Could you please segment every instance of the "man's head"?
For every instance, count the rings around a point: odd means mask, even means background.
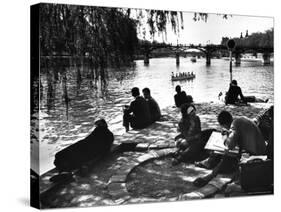
[[[227,111],[222,111],[218,116],[218,121],[222,128],[223,127],[227,129],[230,129],[231,124],[233,120],[233,118],[231,114]]]
[[[175,89],[176,92],[179,93],[181,92],[181,88],[180,85],[177,85]]]
[[[148,98],[151,97],[150,93],[150,89],[149,88],[145,88],[142,90],[144,98]]]
[[[139,96],[140,95],[139,88],[135,87],[133,89],[132,87],[131,93],[132,91],[132,96],[135,97]]]
[[[100,119],[98,120],[94,123],[96,127],[106,127],[107,128],[108,127],[106,121],[104,119]]]
[[[231,85],[237,86],[237,81],[236,80],[232,80],[231,83]]]

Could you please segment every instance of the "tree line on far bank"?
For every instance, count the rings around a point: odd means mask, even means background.
[[[237,46],[239,46],[249,48],[254,48],[252,47],[259,48],[273,48],[274,44],[274,29],[273,28],[269,29],[264,32],[255,32],[249,35],[247,30],[245,37],[241,32],[241,36],[240,37],[232,38],[234,39]],[[229,39],[228,37],[223,37],[221,43],[222,45],[226,45],[226,44]]]

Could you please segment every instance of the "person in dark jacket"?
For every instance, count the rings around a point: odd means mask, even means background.
[[[106,121],[103,119],[98,120],[94,123],[96,127],[92,133],[85,138],[70,146],[56,153],[54,163],[57,169],[61,172],[65,172],[74,170],[80,167],[86,163],[96,158],[102,157],[107,154],[110,150],[114,140],[114,136],[112,132],[108,128]]]
[[[181,91],[181,88],[178,84],[175,89],[176,93],[174,96],[175,103],[176,107],[180,108],[182,104],[186,103],[188,102],[186,93],[185,91]]]
[[[244,96],[243,96],[241,88],[237,85],[237,81],[236,80],[232,80],[232,82],[230,84],[229,90],[228,90],[226,98],[226,104],[235,104],[240,101],[239,100],[238,97],[240,97],[240,100],[243,102],[245,102]]]
[[[181,110],[182,116],[181,120],[180,120],[178,129],[180,133],[180,134],[175,137],[175,141],[177,141],[176,147],[177,145],[178,149],[178,150],[175,155],[175,159],[173,161],[173,165],[177,165],[179,163],[183,161],[187,161],[195,159],[196,155],[200,154],[200,152],[201,148],[198,146],[201,146],[200,142],[201,136],[201,124],[199,116],[196,115],[196,111],[195,107],[192,103],[186,104],[188,103],[181,105]]]
[[[148,104],[147,103],[145,99],[141,96],[140,95],[139,88],[135,87],[131,89],[132,95],[134,98],[135,96],[135,100],[131,102],[130,106],[125,106],[124,110],[123,121],[123,126],[125,127],[126,131],[129,131],[129,126],[130,124],[133,129],[142,129],[146,127],[151,124],[151,117]]]
[[[232,81],[230,84],[230,86],[225,98],[225,103],[228,104],[246,103],[245,104],[248,102],[259,102],[264,103],[268,102],[269,99],[266,99],[264,100],[260,98],[258,98],[254,96],[244,96],[241,89],[238,85],[236,80],[232,80]],[[219,96],[221,95],[220,93]],[[239,97],[241,98],[238,98]]]
[[[159,120],[161,116],[161,112],[158,104],[155,100],[155,99],[151,97],[150,90],[149,88],[145,88],[142,90],[143,94],[143,95],[149,106],[149,107],[151,118],[152,123],[154,123],[154,122]]]

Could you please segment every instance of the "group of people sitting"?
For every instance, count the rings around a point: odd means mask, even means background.
[[[56,167],[60,173],[68,173],[82,166],[88,162],[97,159],[106,155],[110,152],[114,139],[113,133],[108,129],[108,125],[104,119],[101,119],[95,122],[95,128],[92,133],[85,138],[66,148],[56,153],[54,163]],[[135,87],[131,90],[134,99],[129,106],[124,106],[123,124],[128,132],[130,126],[135,129],[141,129],[146,127],[161,118],[161,112],[158,104],[151,96],[149,87],[142,90],[144,96],[140,96],[139,88]]]
[[[226,93],[224,98],[225,104],[233,104],[237,105],[242,104],[246,104],[249,102],[268,102],[268,99],[264,100],[260,98],[258,98],[254,96],[244,96],[241,89],[238,85],[237,81],[236,80],[232,80],[229,87],[228,91]],[[219,98],[221,98],[223,94],[221,91],[219,94]]]
[[[239,158],[244,151],[252,155],[266,155],[273,160],[273,106],[263,113],[259,115],[253,120],[246,117],[239,117],[234,119],[230,113],[224,110],[219,113],[217,117],[218,122],[221,127],[221,132],[225,139],[224,143],[228,150],[232,150],[238,146],[240,154],[236,157],[230,156],[226,150],[226,154],[220,155],[207,152],[204,148],[210,136],[215,129],[202,130],[201,127],[200,117],[196,114],[196,108],[193,102],[193,98],[184,91],[183,92],[178,84],[174,98],[176,107],[180,109],[181,115],[181,119],[178,124],[179,135],[174,138],[178,149],[174,155],[173,166],[183,162],[193,162],[198,166],[214,170],[204,177],[195,180],[194,184],[198,186],[203,186],[221,171],[235,171],[238,166]],[[68,171],[83,164],[97,156],[102,156],[109,152],[114,139],[113,133],[109,131],[106,121],[102,119],[94,123],[96,127],[94,131],[86,138],[70,146],[56,154],[55,163],[56,167],[61,171]],[[161,112],[158,104],[151,96],[150,89],[145,87],[142,91],[144,96],[140,95],[139,88],[135,87],[131,90],[132,95],[135,99],[131,102],[129,106],[125,106],[123,110],[123,125],[128,132],[130,126],[134,129],[143,129],[161,118]],[[241,93],[237,87],[237,93]]]
[[[196,109],[193,103],[191,95],[189,96],[177,86],[176,89],[177,93],[175,96],[175,100],[176,106],[180,108],[182,117],[177,128],[180,134],[175,137],[176,144],[178,149],[174,156],[173,164],[176,165],[182,162],[195,162],[196,166],[214,170],[212,172],[204,177],[196,179],[193,183],[197,186],[202,186],[206,184],[220,172],[234,172],[237,170],[239,161],[241,154],[245,152],[251,155],[267,155],[268,159],[273,159],[273,106],[272,106],[264,112],[260,114],[253,120],[243,116],[234,119],[230,113],[230,112],[224,110],[219,113],[217,117],[218,122],[221,128],[221,132],[224,138],[224,144],[227,149],[225,154],[217,154],[213,152],[207,152],[204,148],[210,136],[215,129],[208,129],[201,132],[201,124],[199,116],[196,113]],[[239,155],[234,156],[228,152],[238,147],[239,151]],[[200,159],[205,159],[201,161]]]
[[[139,88],[135,87],[131,90],[132,95],[135,99],[131,102],[129,106],[127,105],[124,107],[123,112],[124,112],[123,119],[123,126],[125,127],[126,131],[129,131],[130,126],[134,129],[142,129],[159,120],[161,116],[161,112],[158,104],[154,98],[152,98],[149,88],[145,88],[142,90],[143,96],[140,95],[140,93]]]

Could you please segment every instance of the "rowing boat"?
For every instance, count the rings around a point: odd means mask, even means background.
[[[172,81],[176,81],[187,80],[194,79],[195,78],[195,74],[191,74],[193,75],[180,76],[174,77],[176,76],[173,77],[172,75],[171,79]]]

